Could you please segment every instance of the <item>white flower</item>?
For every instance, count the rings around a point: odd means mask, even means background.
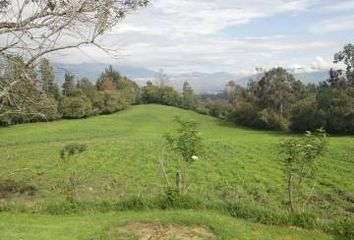
[[[198,156],[193,155],[191,158],[194,160],[199,160]]]

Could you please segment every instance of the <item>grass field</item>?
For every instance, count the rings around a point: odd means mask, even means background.
[[[127,212],[116,214],[111,213],[105,214],[86,215],[64,216],[35,215],[23,214],[0,214],[0,240],[16,239],[29,240],[46,240],[50,239],[61,240],[97,240],[136,239],[134,238],[126,238],[121,234],[116,238],[110,238],[108,233],[120,226],[124,225],[132,221],[137,222],[155,222],[178,226],[176,227],[185,225],[189,227],[196,226],[204,226],[209,229],[219,239],[242,240],[248,240],[252,239],[263,240],[269,239],[280,240],[288,239],[295,240],[329,240],[334,238],[319,232],[309,231],[291,228],[284,228],[251,223],[229,217],[211,213],[187,211],[154,211],[138,213]]]
[[[63,186],[67,178],[67,171],[75,171],[78,181],[78,199],[87,201],[108,201],[136,196],[145,197],[153,197],[159,195],[164,189],[164,182],[156,158],[157,153],[164,147],[163,134],[176,130],[177,124],[172,120],[177,116],[187,119],[193,119],[198,122],[205,141],[205,152],[198,161],[192,164],[190,171],[190,195],[206,202],[217,202],[233,201],[277,212],[286,212],[286,193],[285,178],[282,168],[281,157],[278,153],[278,147],[281,140],[290,136],[285,133],[257,131],[239,127],[211,117],[171,107],[156,105],[140,105],[112,115],[100,116],[82,120],[65,120],[48,123],[27,124],[0,129],[0,181],[8,180],[34,186],[37,191],[34,197],[19,193],[11,194],[1,200],[0,204],[34,203],[53,202],[64,199]],[[317,183],[306,207],[322,219],[330,219],[353,216],[354,208],[354,137],[330,137],[329,152],[318,160]],[[70,165],[69,170],[63,170],[60,166],[59,150],[68,142],[86,143],[89,149],[74,159]],[[167,151],[169,163],[168,173],[172,180],[177,167],[177,155]],[[14,222],[26,221],[27,215],[1,215],[0,218],[8,217]],[[47,220],[49,226],[55,222],[55,217],[43,216],[36,216],[33,221]],[[91,217],[77,216],[68,219],[81,222]],[[7,230],[7,224],[1,223],[1,228]],[[304,185],[311,192],[312,185]],[[99,215],[98,219],[104,219],[105,215]],[[58,239],[71,239],[63,237]]]

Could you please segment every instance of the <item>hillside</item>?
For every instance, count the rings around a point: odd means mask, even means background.
[[[250,208],[282,214],[287,213],[285,178],[282,168],[281,157],[278,153],[279,143],[289,135],[283,133],[252,130],[235,126],[215,118],[176,108],[157,105],[141,105],[131,107],[127,110],[111,115],[100,116],[81,120],[64,120],[47,123],[26,124],[0,129],[0,180],[24,184],[35,189],[35,194],[29,194],[25,191],[10,193],[0,201],[0,209],[20,209],[24,206],[43,206],[65,200],[64,188],[67,174],[60,166],[59,152],[67,142],[85,143],[89,148],[71,162],[69,171],[74,172],[78,178],[77,194],[80,201],[92,201],[104,208],[105,204],[117,200],[137,197],[152,199],[161,195],[165,187],[164,181],[156,158],[157,154],[164,146],[163,134],[175,130],[177,124],[173,121],[176,115],[186,119],[193,119],[199,123],[205,144],[205,151],[198,161],[192,164],[190,171],[190,184],[189,195],[196,199],[200,199],[204,204],[212,206],[227,202],[234,202]],[[354,162],[354,137],[330,137],[329,152],[319,160],[317,182],[307,208],[324,221],[353,215],[354,181],[347,181],[353,176]],[[173,179],[176,171],[177,156],[167,151],[167,157],[170,163],[167,174]],[[48,220],[46,216],[39,216],[33,218],[34,224],[28,231],[35,231],[36,225],[43,221],[50,226],[54,220]],[[10,215],[14,222],[26,221],[32,216]],[[21,232],[21,228],[10,223],[0,225],[5,230],[9,225]],[[298,237],[297,239],[318,239]],[[122,205],[124,210],[130,206]],[[313,187],[305,185],[309,189]]]

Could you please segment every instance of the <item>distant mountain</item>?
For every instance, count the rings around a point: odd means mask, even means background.
[[[210,74],[204,73],[192,72],[194,73],[186,73],[180,74],[170,75],[169,79],[170,81],[170,85],[177,89],[177,90],[181,91],[183,87],[183,83],[187,81],[192,87],[196,92],[201,93],[201,92],[206,93],[216,93],[222,91],[225,85],[228,81],[236,79],[236,75],[226,72],[219,72]]]
[[[55,63],[54,68],[55,75],[58,80],[62,82],[64,79],[65,72],[67,71],[77,76],[77,78],[88,77],[91,81],[95,82],[100,75],[110,64],[96,63],[69,64]],[[133,79],[140,78],[153,77],[156,73],[153,71],[145,68],[139,67],[129,66],[125,65],[113,64],[113,67],[119,70],[119,72],[123,75]]]
[[[181,91],[183,87],[183,83],[187,80],[197,93],[218,93],[222,91],[227,82],[231,80],[242,86],[247,86],[247,84],[250,79],[258,80],[264,75],[260,73],[247,76],[242,76],[226,72],[207,73],[197,72],[189,72],[191,73],[173,74],[169,74],[169,79],[168,84],[179,91]],[[68,71],[74,74],[79,78],[85,77],[89,78],[94,83],[100,75],[110,64],[94,63],[70,64],[64,64],[56,63],[54,67],[56,78],[61,82],[63,81],[65,72]],[[147,68],[115,64],[114,67],[118,69],[121,74],[130,78],[137,82],[141,87],[148,81],[153,81],[157,73]],[[288,71],[294,74],[295,78],[301,80],[306,84],[311,83],[317,83],[321,81],[325,81],[328,77],[328,70],[314,70],[310,72],[300,72],[294,69],[288,69]]]

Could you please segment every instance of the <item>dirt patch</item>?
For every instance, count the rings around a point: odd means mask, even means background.
[[[169,225],[158,223],[149,223],[131,222],[124,226],[116,229],[114,231],[108,239],[116,240],[117,239],[126,239],[149,240],[210,240],[214,240],[218,238],[209,230],[203,227],[199,226],[177,226]]]
[[[22,182],[16,182],[12,180],[3,180],[1,181],[0,182],[0,199],[8,197],[11,194],[18,194],[20,195],[25,194],[30,196],[34,196],[36,194],[37,190],[33,185],[28,185]]]

